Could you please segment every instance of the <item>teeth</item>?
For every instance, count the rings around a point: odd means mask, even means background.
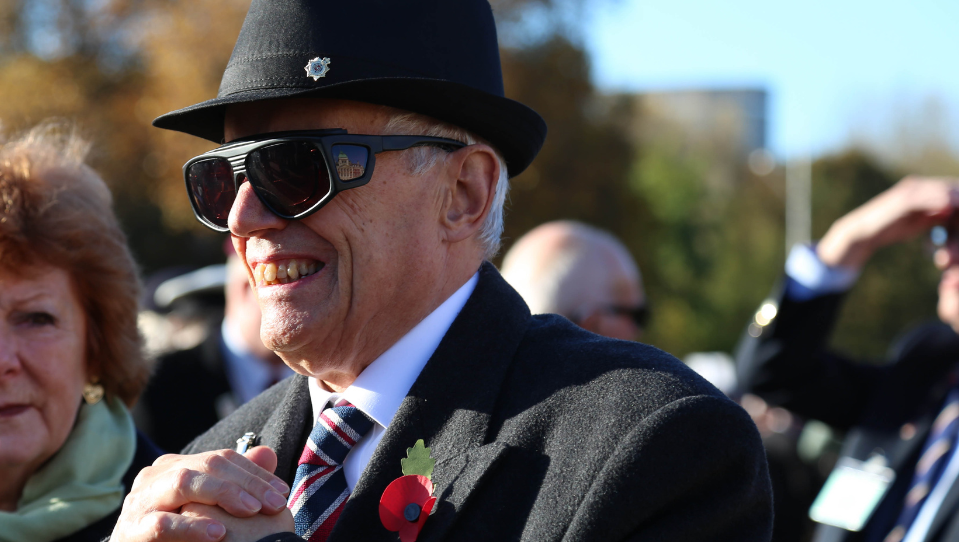
[[[297,260],[293,259],[288,261],[272,262],[264,264],[262,263],[257,264],[253,272],[254,277],[256,284],[261,286],[268,285],[285,284],[313,274],[322,269],[325,264],[312,260]]]

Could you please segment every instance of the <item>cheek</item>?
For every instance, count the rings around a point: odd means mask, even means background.
[[[87,379],[83,341],[73,337],[50,343],[37,351],[35,357],[37,361],[32,370],[34,380],[38,385],[44,404],[42,414],[51,433],[64,438],[73,423],[82,393],[82,389]]]
[[[83,362],[82,343],[50,341],[23,345],[20,351],[23,365],[23,371],[15,384],[17,391],[11,395],[22,400],[27,398],[34,407],[21,416],[6,421],[0,425],[0,462],[8,465],[27,464],[44,461],[59,449],[67,439],[74,425],[81,400],[86,373]]]
[[[368,205],[352,219],[358,223],[354,231],[358,241],[349,243],[356,259],[382,266],[394,266],[414,254],[420,254],[432,245],[429,241],[436,236],[437,224],[432,196],[421,190],[414,193],[411,186],[409,190],[398,189],[385,191],[374,198],[367,199]]]

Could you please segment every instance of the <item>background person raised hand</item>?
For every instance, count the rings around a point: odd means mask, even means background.
[[[959,179],[940,177],[919,177],[911,176],[903,179],[893,186],[837,220],[818,243],[815,251],[825,265],[861,268],[878,248],[906,240],[927,231],[933,226],[946,222],[959,205]]]

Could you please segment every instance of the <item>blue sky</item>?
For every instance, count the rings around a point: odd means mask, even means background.
[[[948,132],[952,146],[959,149],[959,0],[913,0],[905,2],[850,0],[806,0],[788,3],[775,0],[611,0],[592,9],[586,22],[585,42],[593,63],[593,78],[604,91],[763,87],[769,91],[769,145],[782,158],[805,152],[817,154],[843,147],[858,136],[885,139],[899,122],[926,123],[919,111],[932,100],[941,106],[935,118]]]

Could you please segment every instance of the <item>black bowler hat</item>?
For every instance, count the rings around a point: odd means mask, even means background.
[[[152,123],[157,127],[180,131],[222,143],[226,105],[295,96],[348,99],[390,106],[426,115],[472,131],[492,143],[505,157],[510,176],[516,176],[528,166],[540,149],[546,136],[546,124],[535,111],[518,102],[505,98],[494,21],[488,0],[253,0],[215,98],[159,117]]]

